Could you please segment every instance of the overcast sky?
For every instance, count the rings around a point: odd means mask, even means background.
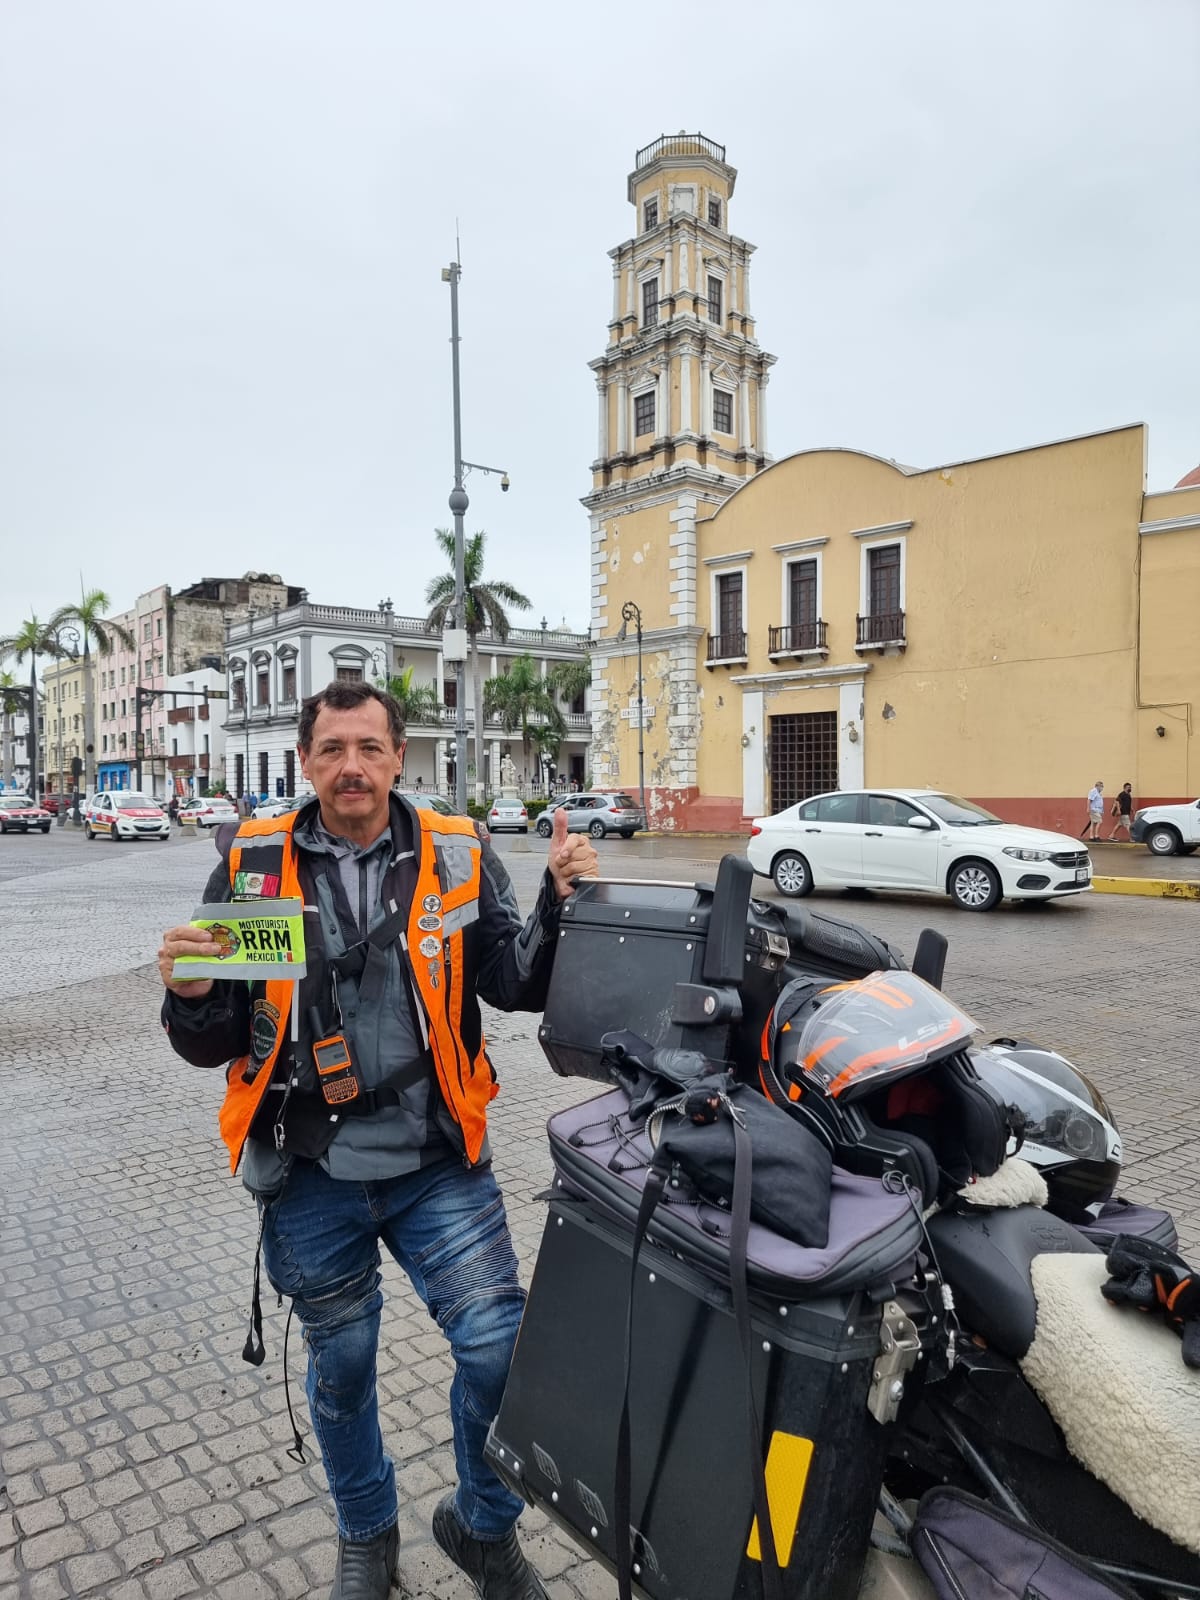
[[[416,4],[409,0],[0,0],[0,634],[94,586],[125,608],[142,588],[258,569],[277,572],[321,602],[421,611],[452,479],[448,289],[439,281],[461,219],[465,456],[510,471],[512,491],[472,474],[467,528],[489,530],[488,571],[527,592],[531,621],[588,625],[587,471],[596,447],[596,397],[586,361],[603,350],[611,304],[609,249],[634,231],[625,183],[637,147],[681,127],[722,141],[739,173],[729,226],[758,245],[752,291],[761,342],[779,357],[770,392],[772,452],[844,444],[924,467],[1140,420],[1150,424],[1149,486],[1168,488],[1200,460],[1200,11],[1196,0],[1009,0],[1007,4],[878,0],[694,0],[685,8],[569,0]]]

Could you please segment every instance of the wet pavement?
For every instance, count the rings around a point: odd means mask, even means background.
[[[222,1075],[189,1069],[170,1052],[156,1020],[161,993],[153,960],[161,928],[188,915],[216,857],[208,837],[129,845],[89,844],[71,831],[0,839],[0,1083],[6,1130],[0,1161],[0,1600],[149,1600],[326,1596],[335,1540],[320,1468],[293,1463],[282,1389],[283,1310],[267,1304],[267,1363],[256,1371],[241,1361],[256,1221],[251,1202],[229,1172],[215,1129]],[[962,913],[940,898],[817,894],[809,905],[863,922],[910,955],[922,926],[938,927],[950,940],[945,987],[989,1033],[1021,1033],[1055,1046],[1088,1070],[1110,1098],[1126,1139],[1126,1193],[1175,1210],[1186,1252],[1200,1253],[1200,1096],[1194,1067],[1200,1022],[1195,903],[1093,895],[1046,906],[1002,905],[987,917]],[[473,1591],[430,1541],[429,1514],[453,1476],[446,1397],[451,1367],[440,1337],[397,1269],[388,1264],[379,1378],[385,1438],[399,1469],[404,1592],[421,1600],[464,1600]],[[503,1090],[492,1111],[493,1145],[525,1278],[538,1250],[550,1169],[543,1124],[553,1110],[592,1096],[597,1086],[554,1077],[536,1044],[534,1016],[488,1014],[486,1023]],[[739,838],[603,840],[602,870],[612,877],[714,879],[719,858]],[[615,1584],[538,1514],[527,1514],[525,1540],[554,1600],[609,1600]],[[497,840],[524,906],[532,904],[547,846],[535,836]],[[1147,851],[1100,847],[1097,868],[1132,872]],[[291,1371],[298,1380],[304,1357],[294,1338]],[[1195,874],[1195,858],[1170,863]]]

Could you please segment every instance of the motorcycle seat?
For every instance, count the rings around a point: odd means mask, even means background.
[[[1038,1207],[1026,1205],[1008,1209],[939,1212],[927,1221],[928,1232],[943,1278],[952,1285],[957,1313],[963,1328],[1009,1358],[1020,1361],[1033,1343],[1037,1321],[1037,1306],[1031,1274],[1032,1259],[1045,1254],[1102,1254],[1077,1228]]]

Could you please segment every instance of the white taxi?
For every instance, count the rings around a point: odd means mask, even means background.
[[[141,838],[167,840],[170,836],[170,820],[157,801],[138,792],[124,791],[101,791],[87,801],[84,816],[84,832],[88,841],[103,836],[115,842]]]

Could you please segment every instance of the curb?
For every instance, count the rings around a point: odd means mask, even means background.
[[[1200,881],[1131,878],[1104,876],[1093,876],[1092,887],[1095,892],[1102,893],[1193,900],[1200,900]]]

